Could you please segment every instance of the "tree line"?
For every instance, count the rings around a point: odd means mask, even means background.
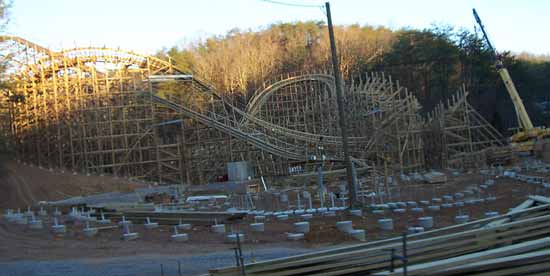
[[[414,93],[422,104],[425,112],[430,111],[438,102],[456,92],[463,84],[470,93],[470,102],[488,120],[503,132],[517,125],[513,106],[505,88],[496,71],[491,53],[478,33],[446,26],[434,26],[423,30],[409,28],[394,30],[381,26],[348,25],[334,27],[341,69],[344,79],[350,80],[370,71],[384,72]],[[157,56],[167,59],[210,82],[220,90],[245,102],[265,82],[282,75],[298,72],[309,72],[330,71],[330,48],[326,23],[319,21],[274,24],[260,30],[231,30],[226,35],[215,36],[181,47],[176,46],[158,51]],[[549,125],[550,119],[545,114],[545,102],[550,100],[545,92],[550,88],[550,56],[539,56],[527,53],[514,54],[502,51],[504,62],[510,72],[532,118],[536,125]]]

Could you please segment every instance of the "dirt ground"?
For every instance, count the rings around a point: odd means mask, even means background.
[[[172,227],[164,226],[154,230],[147,230],[141,225],[133,225],[132,230],[139,233],[140,239],[127,242],[121,240],[122,229],[117,228],[100,231],[96,237],[90,238],[84,237],[81,230],[84,226],[81,222],[69,220],[66,216],[61,222],[67,224],[68,232],[64,237],[55,236],[49,229],[52,219],[43,217],[44,229],[34,231],[25,225],[17,225],[0,218],[0,261],[39,260],[55,260],[89,258],[104,258],[128,256],[153,253],[163,255],[192,255],[226,251],[230,253],[235,244],[224,243],[224,235],[211,232],[208,226],[194,226],[192,230],[186,231],[190,237],[187,243],[174,243],[170,241]],[[414,214],[409,211],[403,214],[387,212],[383,215],[370,214],[365,208],[362,217],[354,217],[347,215],[339,215],[335,217],[323,217],[315,215],[310,222],[311,230],[302,241],[286,241],[286,232],[294,232],[293,223],[301,220],[291,216],[288,221],[278,221],[272,217],[265,222],[266,231],[262,233],[252,233],[248,225],[254,221],[253,216],[248,216],[244,221],[226,228],[245,232],[244,250],[258,250],[273,247],[312,249],[348,244],[357,243],[348,236],[338,231],[335,226],[337,220],[352,220],[355,229],[366,229],[367,241],[399,235],[410,226],[416,226],[417,216],[433,216],[436,228],[452,225],[454,216],[458,214],[469,214],[471,219],[483,218],[486,211],[497,211],[501,214],[524,201],[531,194],[550,195],[548,190],[544,191],[537,185],[524,183],[506,178],[500,178],[486,190],[474,195],[473,198],[496,197],[496,201],[458,208],[454,207],[435,212],[425,210],[424,214]],[[3,163],[0,180],[0,208],[24,207],[38,200],[50,200],[88,193],[110,191],[114,189],[129,190],[138,185],[127,180],[104,176],[85,176],[46,170],[10,161]],[[464,174],[451,178],[446,184],[408,184],[392,190],[392,201],[426,200],[452,194],[476,187],[488,178],[477,174]],[[384,232],[377,228],[377,220],[384,217],[394,219],[395,230],[391,232]]]
[[[33,165],[25,164],[10,160],[5,157],[0,156],[0,209],[9,208],[25,208],[40,201],[58,200],[73,196],[79,196],[102,192],[121,191],[129,191],[145,185],[125,179],[106,176],[75,174],[57,169],[50,170],[45,168],[40,168]]]

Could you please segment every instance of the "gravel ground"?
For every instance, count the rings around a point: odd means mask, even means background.
[[[178,275],[178,260],[180,263],[181,271],[181,275],[195,275],[206,274],[210,268],[217,268],[235,265],[234,253],[231,251],[226,251],[197,255],[188,256],[158,255],[141,255],[125,257],[104,258],[44,261],[35,261],[31,260],[7,262],[0,262],[0,274],[7,276],[27,276],[31,275],[50,276],[56,276],[60,275],[69,276],[93,276],[97,275],[106,276],[156,276],[161,275],[161,264],[163,267],[163,271],[165,276]],[[261,250],[250,251],[244,250],[245,262],[249,263],[253,258],[257,261],[289,256],[308,252],[311,250],[296,248],[266,248]]]

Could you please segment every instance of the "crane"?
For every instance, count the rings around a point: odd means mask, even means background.
[[[516,147],[519,151],[531,151],[536,140],[550,135],[550,131],[549,130],[534,126],[528,114],[510,75],[503,63],[500,55],[498,55],[489,38],[482,22],[478,14],[474,8],[473,10],[473,14],[480,28],[485,40],[494,60],[497,71],[504,83],[514,106],[520,130],[511,137],[512,145]]]

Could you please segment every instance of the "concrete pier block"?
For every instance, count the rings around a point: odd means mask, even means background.
[[[281,221],[285,221],[288,220],[288,215],[284,214],[279,215],[277,216],[277,220]]]
[[[293,214],[298,216],[305,213],[307,211],[303,209],[297,209],[295,210],[294,210]]]
[[[433,218],[434,217],[421,217],[419,218],[418,219],[418,224],[425,229],[429,229],[433,228],[434,223]]]
[[[92,237],[98,234],[98,229],[94,227],[90,227],[89,223],[86,223],[86,228],[83,229],[83,232],[86,237]]]
[[[366,241],[366,234],[364,229],[353,229],[350,233],[349,231],[350,236],[357,240],[362,241]]]
[[[152,222],[149,217],[147,217],[146,222],[144,225],[145,229],[149,230],[158,228],[159,226],[158,222]]]
[[[398,208],[397,209],[393,209],[393,213],[402,214],[404,214],[406,211],[406,209]]]
[[[310,208],[306,210],[306,213],[311,214],[318,212],[318,209],[316,208]]]
[[[305,221],[312,219],[313,217],[313,215],[311,214],[303,214],[300,216],[303,220],[307,220]]]
[[[135,232],[132,232],[128,233],[124,233],[122,236],[122,240],[127,241],[134,240],[138,238],[139,238],[139,233]]]
[[[180,221],[176,226],[178,230],[191,230],[192,228],[192,224],[184,223],[183,223]]]
[[[352,221],[338,221],[336,224],[337,229],[341,231],[342,232],[347,233],[351,232],[352,229],[353,231]]]
[[[37,230],[38,229],[42,229],[43,227],[42,220],[32,217],[31,220],[28,221],[29,228]]]
[[[237,234],[235,233],[231,233],[233,234],[228,234],[226,237],[226,242],[229,243],[236,243],[237,239]],[[239,240],[241,243],[245,241],[245,235],[241,233],[239,233]]]
[[[225,233],[226,229],[225,231],[225,224],[216,224],[211,226],[211,230],[215,233]]]
[[[372,213],[376,215],[382,215],[386,212],[384,210],[378,209],[377,210],[373,210]]]
[[[105,225],[106,224],[110,224],[111,222],[111,220],[110,219],[106,219],[103,213],[101,213],[101,215],[99,219],[97,219],[97,223]]]
[[[469,218],[469,216],[467,215],[458,215],[456,216],[455,217],[455,222],[458,224],[460,224],[468,222]]]
[[[380,219],[378,220],[378,224],[380,228],[381,229],[387,231],[392,231],[394,229],[393,220],[394,219]]]
[[[118,225],[121,227],[125,227],[131,225],[132,225],[132,221],[128,220],[126,220],[125,216],[123,216],[121,221],[118,222]]]
[[[302,233],[287,233],[287,239],[292,241],[303,240],[304,238],[304,234]]]
[[[334,217],[336,216],[336,212],[334,211],[328,211],[324,213],[324,216],[329,217]]]
[[[25,216],[21,214],[17,216],[16,215],[15,222],[16,224],[23,225],[27,225],[28,223],[28,218]]]
[[[265,231],[265,227],[264,223],[259,222],[257,223],[252,223],[250,224],[250,228],[252,232],[263,232]]]
[[[48,215],[48,212],[42,207],[41,207],[38,213],[38,216],[44,217]]]
[[[58,221],[56,217],[54,218],[54,222],[51,228],[53,233],[56,234],[64,234],[66,231],[66,226],[64,225],[58,224]]]
[[[424,232],[424,228],[422,227],[408,227],[407,232],[409,234],[413,234],[420,233]]]
[[[174,226],[174,233],[175,234],[171,235],[171,240],[175,242],[181,242],[188,241],[189,237],[188,234],[184,233],[179,233],[178,231],[178,227],[176,226]]]
[[[494,217],[499,215],[499,213],[495,211],[488,211],[490,212],[485,212],[485,217]]]
[[[309,222],[297,222],[295,223],[294,224],[294,228],[296,232],[301,233],[308,233],[310,230],[310,226]]]
[[[447,202],[452,202],[453,200],[453,196],[449,195],[445,195],[441,197],[444,199],[443,200]]]
[[[354,210],[350,210],[350,215],[355,216],[361,217],[362,215],[362,210],[358,209]]]
[[[53,213],[53,216],[58,217],[62,215],[61,211],[57,210],[59,209],[57,208],[56,207]]]

